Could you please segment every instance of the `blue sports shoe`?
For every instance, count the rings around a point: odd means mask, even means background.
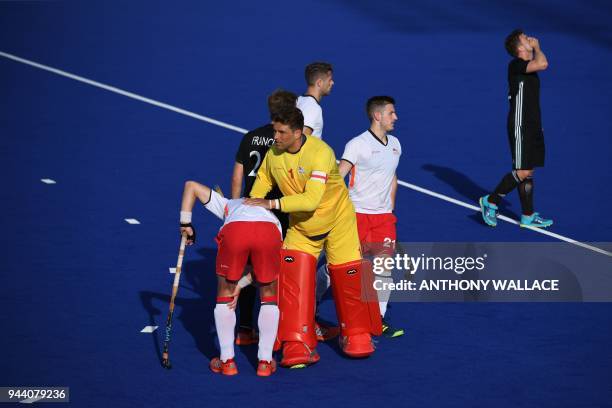
[[[535,212],[530,216],[522,215],[520,225],[522,227],[526,227],[545,228],[550,226],[554,223],[551,219],[547,219],[540,217],[539,213]]]
[[[482,216],[485,223],[490,226],[495,227],[497,224],[497,212],[498,208],[497,205],[493,204],[488,201],[489,195],[480,198],[479,200]]]

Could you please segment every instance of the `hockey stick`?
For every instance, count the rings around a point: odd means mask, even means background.
[[[165,338],[162,357],[162,366],[167,369],[172,368],[169,358],[169,346],[171,334],[173,313],[174,313],[175,300],[178,290],[182,265],[186,243],[186,235],[182,235],[178,257],[176,269],[170,302],[169,311],[166,323]]]

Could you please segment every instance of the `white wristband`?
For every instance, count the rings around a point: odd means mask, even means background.
[[[180,223],[186,224],[191,223],[192,219],[192,212],[185,211],[181,211],[180,214]]]

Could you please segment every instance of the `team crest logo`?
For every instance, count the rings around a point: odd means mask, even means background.
[[[392,149],[392,150],[394,154],[399,155],[399,151],[395,148]]]
[[[298,172],[301,176],[302,175],[305,173],[305,169],[302,167],[298,167]]]

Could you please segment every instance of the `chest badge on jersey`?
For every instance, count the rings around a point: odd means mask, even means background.
[[[394,154],[398,155],[400,154],[398,150],[399,149],[393,148],[392,150]]]
[[[305,173],[305,169],[302,167],[298,167],[298,172],[300,175],[304,175]]]

